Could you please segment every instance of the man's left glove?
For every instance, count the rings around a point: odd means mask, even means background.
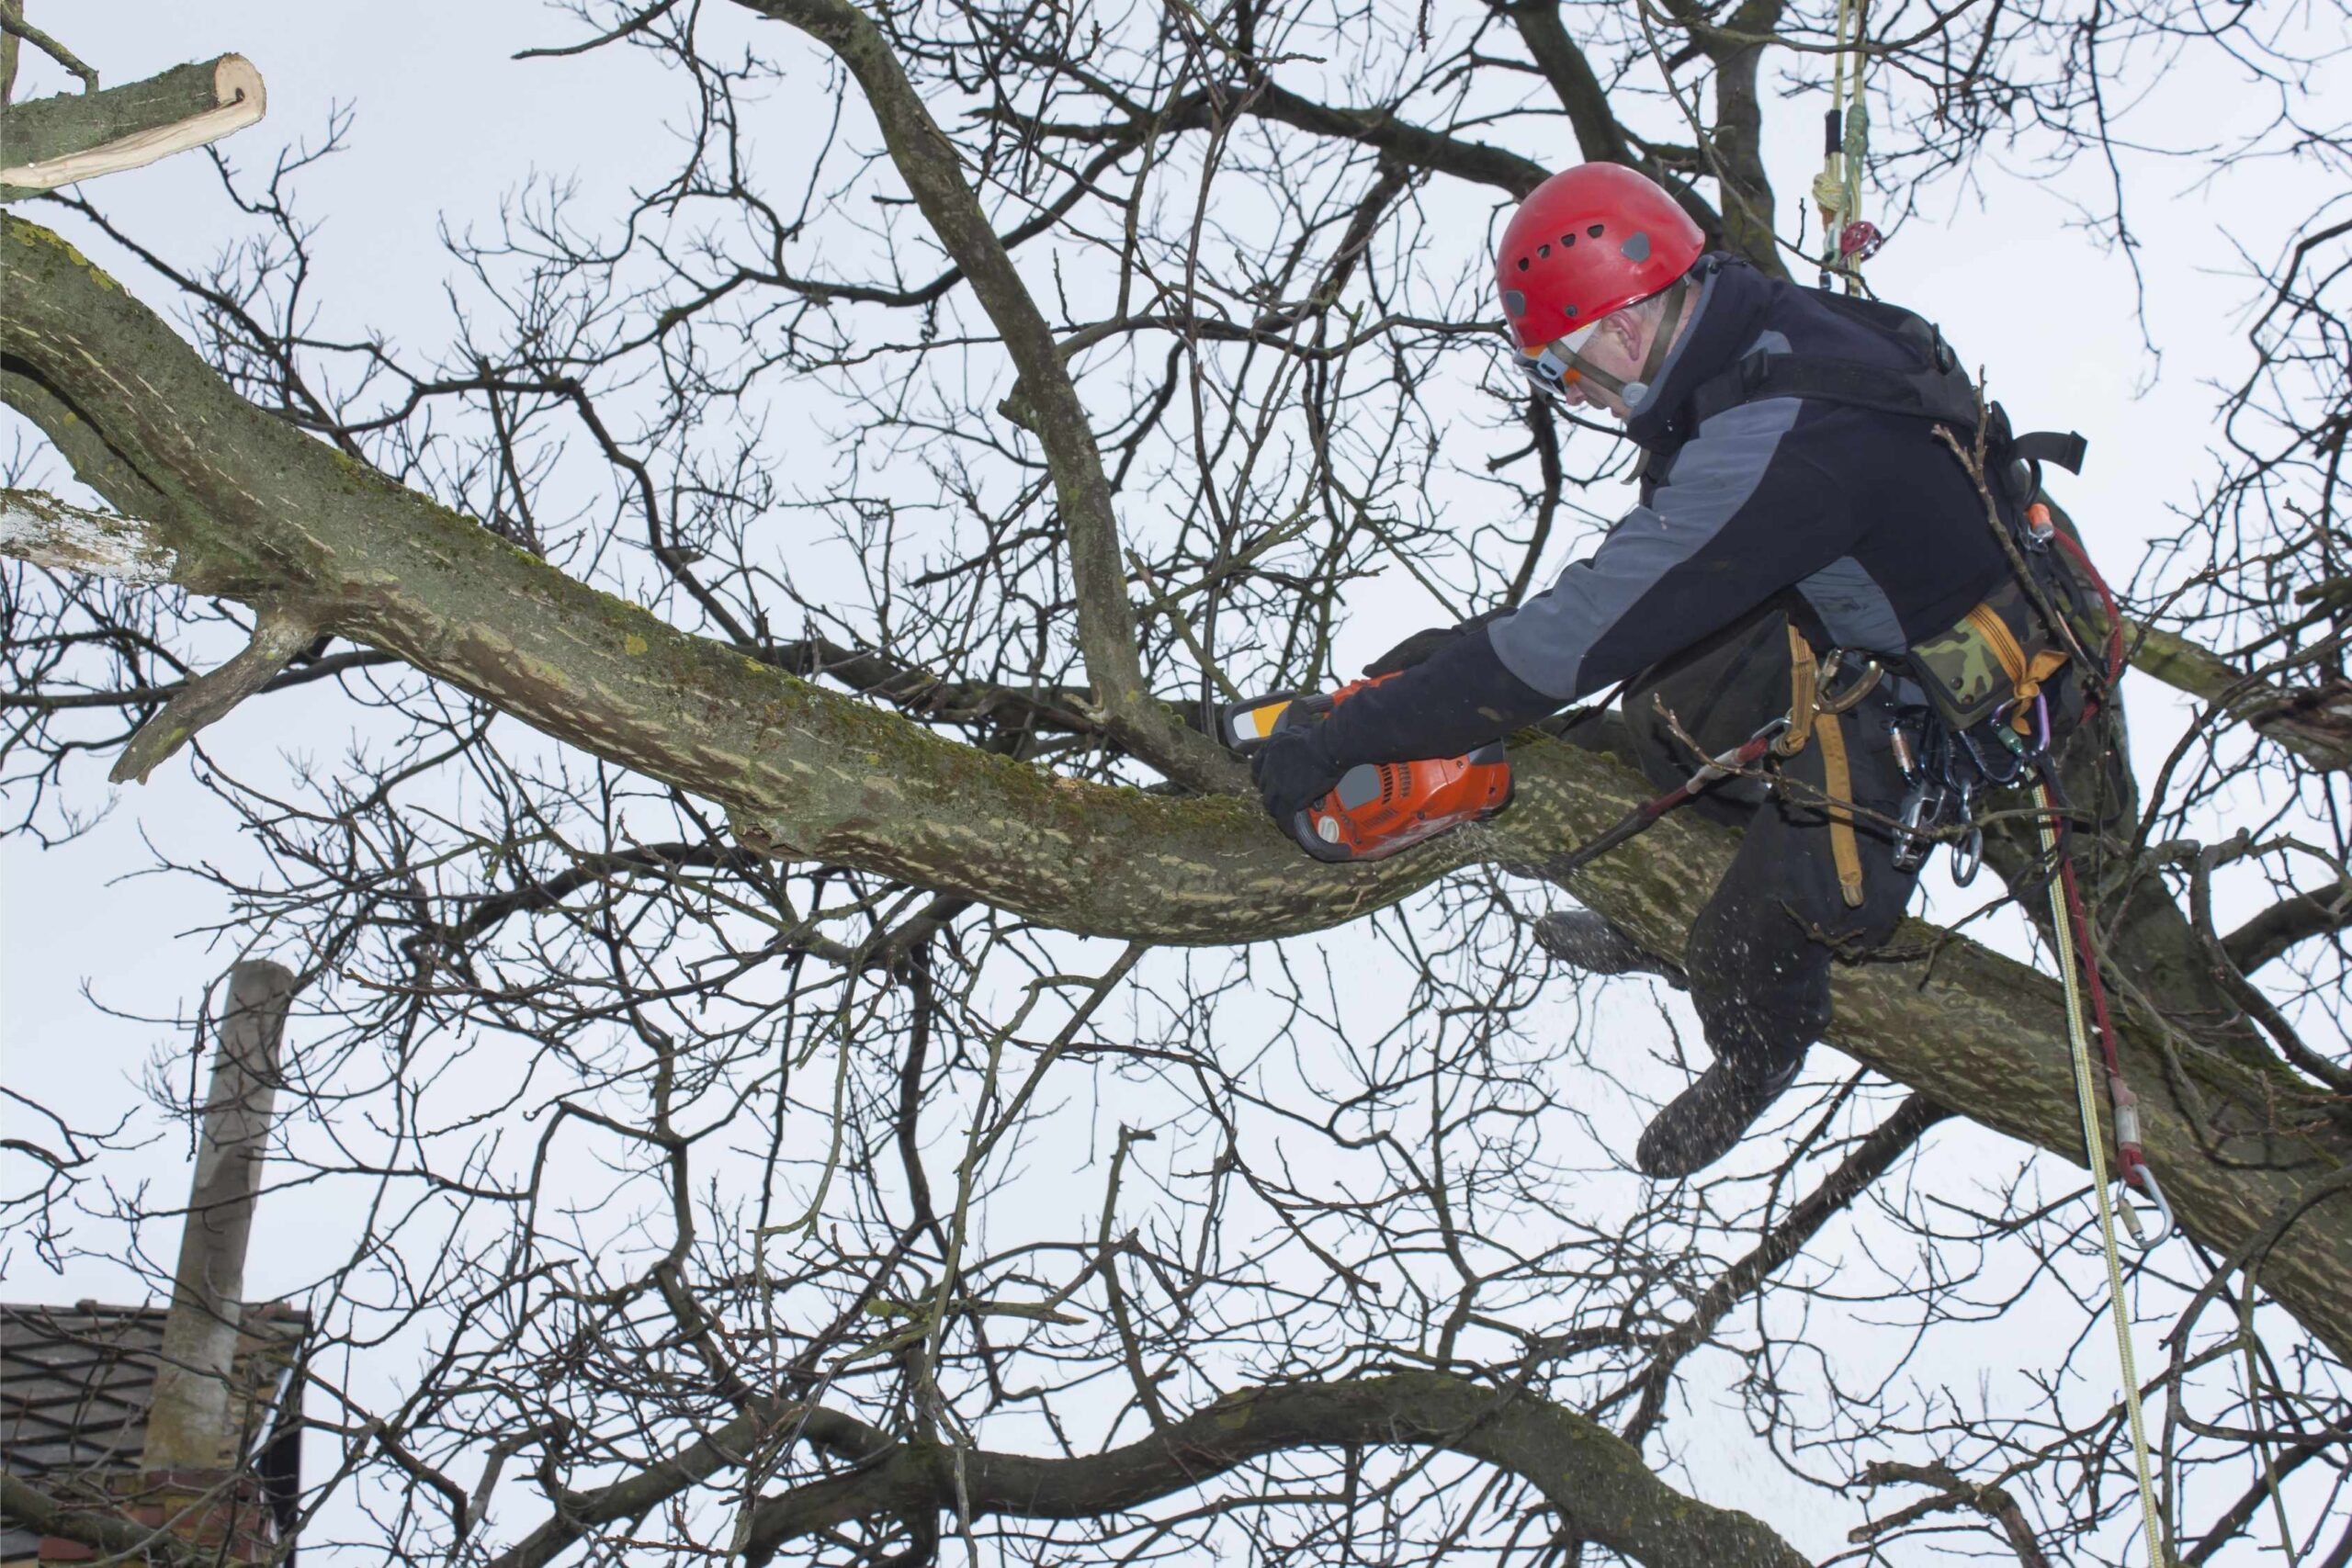
[[[1442,650],[1512,612],[1509,605],[1492,609],[1451,626],[1426,628],[1410,636],[1363,667],[1363,673],[1369,678],[1396,673],[1427,661]]]
[[[1296,814],[1319,802],[1336,784],[1345,770],[1332,761],[1323,741],[1321,725],[1276,731],[1252,759],[1252,772],[1266,808],[1277,824],[1287,828]]]

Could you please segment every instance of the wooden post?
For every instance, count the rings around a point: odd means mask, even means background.
[[[149,1417],[141,1469],[149,1472],[228,1470],[237,1462],[230,1381],[240,1333],[247,1244],[274,1109],[285,1022],[295,984],[291,972],[274,963],[248,961],[231,970],[228,1008],[218,1030],[219,1045],[204,1113],[195,1176]]]

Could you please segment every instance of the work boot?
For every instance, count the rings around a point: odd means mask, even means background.
[[[1650,1178],[1667,1179],[1688,1177],[1719,1160],[1737,1144],[1749,1126],[1791,1086],[1802,1066],[1802,1058],[1760,1079],[1744,1075],[1720,1057],[1687,1089],[1655,1116],[1639,1139],[1636,1154],[1637,1168]]]
[[[1671,966],[1656,958],[1595,911],[1578,909],[1548,914],[1534,921],[1533,934],[1539,945],[1554,958],[1586,974],[1603,976],[1619,976],[1635,973],[1652,974],[1679,984],[1681,976]]]

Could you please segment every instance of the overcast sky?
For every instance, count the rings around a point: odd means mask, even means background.
[[[527,171],[576,179],[584,209],[605,213],[672,165],[673,146],[648,114],[614,112],[647,91],[642,60],[616,56],[518,66],[514,51],[579,37],[578,23],[532,4],[173,4],[97,0],[70,6],[34,3],[32,18],[58,31],[116,84],[232,49],[252,58],[269,84],[269,118],[226,145],[245,169],[263,169],[281,143],[319,136],[334,105],[356,107],[349,152],[303,181],[327,330],[379,329],[426,354],[448,337],[447,263],[435,226],[488,225]],[[2081,429],[2090,439],[2090,467],[2064,493],[2112,574],[2127,578],[2146,540],[2175,526],[2170,512],[2211,478],[2215,386],[2244,372],[2243,305],[2253,297],[2236,247],[2267,258],[2315,197],[2292,164],[2245,166],[2197,186],[2203,170],[2142,159],[2125,172],[2144,235],[2148,320],[2162,362],[2143,348],[2131,270],[2068,221],[2090,172],[2053,182],[1990,173],[1982,189],[1945,188],[1871,266],[1878,290],[1935,317],[2024,423]],[[142,788],[109,790],[101,759],[71,775],[81,803],[112,814],[87,836],[50,852],[20,840],[0,845],[0,1041],[8,1083],[89,1126],[139,1104],[138,1082],[157,1053],[185,1048],[184,1019],[232,956],[203,933],[228,914],[215,892],[188,878],[147,876],[142,835],[224,863],[246,854],[179,758]],[[108,179],[95,198],[178,261],[199,262],[248,229],[197,155]],[[207,747],[250,776],[267,776],[288,750],[333,754],[359,720],[329,686],[243,708],[206,736]],[[1835,1551],[1849,1519],[1833,1510],[1792,1519],[1779,1470],[1727,1413],[1709,1500],[1753,1508],[1813,1550]],[[321,1231],[339,1229],[323,1195],[276,1195],[257,1235],[251,1294],[258,1298],[307,1284]],[[2158,85],[2143,124],[2225,141],[2232,116],[2262,112],[2234,82],[2177,76]],[[60,1279],[12,1248],[0,1287],[10,1299],[120,1298],[138,1288],[101,1258],[82,1258]],[[1936,1179],[1964,1188],[1973,1170],[2014,1165],[2004,1142],[1971,1128],[1936,1134]],[[2133,739],[2145,776],[2178,733],[2179,700],[2134,678]],[[1816,112],[1781,114],[1774,173],[1784,193],[1802,190],[1815,164]],[[150,1179],[170,1192],[187,1181],[185,1136],[167,1135],[113,1168],[117,1179]],[[1635,984],[1596,998],[1610,1028],[1653,1042],[1659,1032],[1648,987]],[[2013,1324],[1939,1345],[1955,1379],[2003,1363]],[[74,233],[125,286],[170,312],[168,293],[119,251]],[[1422,615],[1419,592],[1396,574],[1375,589],[1396,615]],[[1342,636],[1340,663],[1356,664],[1389,639],[1378,626]],[[29,56],[19,96],[58,85]],[[1934,910],[1949,916],[1975,901],[1931,889]],[[2013,922],[1993,929],[1994,941],[2023,952]],[[1520,150],[1565,162],[1566,146]],[[1697,1426],[1677,1433],[1703,1453]]]

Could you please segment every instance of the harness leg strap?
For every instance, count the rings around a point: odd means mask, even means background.
[[[1845,904],[1858,909],[1864,904],[1863,873],[1852,807],[1852,783],[1841,717],[1825,713],[1815,727],[1823,761],[1826,790],[1828,795],[1829,831],[1833,858]]]
[[[1788,627],[1792,695],[1788,726],[1773,747],[1782,757],[1794,757],[1816,736],[1820,745],[1828,812],[1831,852],[1844,903],[1850,908],[1861,908],[1865,898],[1862,866],[1852,807],[1852,779],[1840,715],[1823,706],[1819,686],[1820,667],[1809,643],[1792,622]]]
[[[1816,716],[1820,710],[1818,686],[1818,666],[1812,648],[1792,622],[1787,628],[1791,671],[1791,701],[1787,726],[1774,744],[1774,750],[1783,758],[1794,757],[1804,750],[1812,734]]]

